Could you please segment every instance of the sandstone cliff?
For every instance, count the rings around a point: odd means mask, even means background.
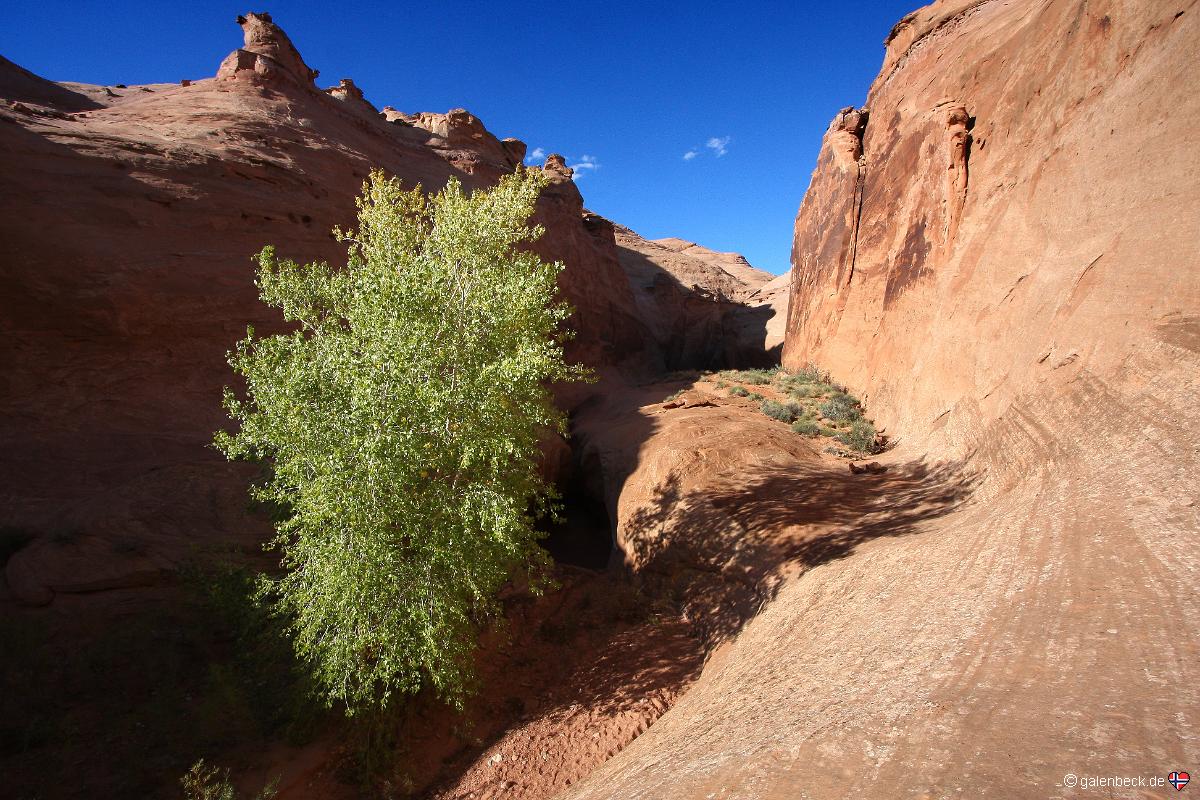
[[[1122,4],[960,2],[935,4],[905,17],[889,36],[883,67],[862,109],[839,112],[826,137],[818,168],[796,222],[792,302],[785,361],[793,366],[809,359],[831,365],[909,437],[930,435],[961,453],[993,422],[1028,405],[1031,396],[1071,395],[1081,382],[1095,381],[1125,396],[1138,381],[1132,373],[1154,374],[1188,353],[1197,302],[1195,195],[1187,189],[1196,173],[1190,129],[1179,120],[1194,103],[1196,48],[1185,36],[1193,21],[1189,3]]]
[[[720,253],[677,238],[647,240],[630,230],[618,225],[615,232],[619,260],[630,284],[640,314],[664,369],[749,367],[778,363],[786,314],[787,293],[766,289],[769,283],[779,287],[779,279],[753,267],[738,253]]]
[[[618,412],[584,427],[608,479],[610,505],[629,563],[658,567],[691,598],[716,598],[693,609],[716,645],[699,681],[655,726],[567,795],[572,798],[1072,797],[1064,775],[1161,775],[1200,758],[1200,602],[1192,588],[1198,573],[1200,310],[1200,143],[1193,120],[1200,108],[1200,11],[1193,2],[951,0],[922,8],[897,23],[864,106],[836,113],[796,221],[785,366],[817,362],[859,394],[899,445],[880,457],[886,473],[853,475],[721,403],[666,410],[643,405],[639,423]],[[638,447],[624,447],[606,432],[620,419],[637,428]]]
[[[176,85],[96,87],[48,82],[4,60],[0,66],[0,256],[4,376],[0,430],[6,448],[0,471],[5,500],[1,524],[35,539],[7,563],[8,585],[25,602],[46,602],[55,594],[151,583],[191,547],[229,540],[256,548],[264,524],[245,515],[245,469],[225,464],[208,446],[213,431],[226,424],[219,406],[220,388],[231,381],[224,355],[250,323],[266,331],[277,322],[257,301],[250,256],[270,242],[298,261],[343,259],[329,229],[353,222],[354,199],[369,168],[377,167],[432,190],[454,175],[469,187],[485,185],[522,162],[524,144],[495,138],[476,117],[461,109],[442,114],[378,113],[349,79],[323,91],[286,34],[265,14],[240,17],[245,43],[222,62],[215,77]],[[646,336],[617,255],[612,224],[586,212],[569,171],[552,159],[537,217],[548,233],[535,247],[545,258],[563,260],[562,293],[576,308],[569,356],[605,372],[642,357]],[[568,408],[585,399],[586,386],[559,392]]]
[[[1196,593],[1200,314],[1197,106],[1200,12],[1194,2],[947,0],[905,16],[888,37],[883,68],[864,105],[837,112],[797,219],[791,277],[762,284],[727,258],[677,240],[649,242],[586,212],[561,158],[546,162],[556,186],[542,203],[546,253],[568,262],[562,288],[579,308],[577,354],[603,370],[710,355],[727,306],[768,301],[786,322],[785,364],[818,363],[860,395],[899,445],[878,457],[883,471],[861,472],[712,382],[628,387],[607,381],[604,395],[576,405],[577,468],[608,514],[627,567],[699,638],[702,650],[647,647],[616,669],[661,620],[615,640],[599,679],[580,677],[565,699],[535,706],[467,767],[463,791],[588,798],[1070,796],[1063,775],[1160,775],[1200,759],[1200,605]],[[371,164],[432,186],[455,174],[471,186],[491,180],[525,156],[520,142],[495,139],[472,114],[378,113],[349,80],[318,92],[312,72],[267,17],[244,19],[245,42],[207,82],[125,89],[49,83],[2,62],[0,214],[5,322],[5,521],[38,537],[9,561],[8,583],[28,603],[66,592],[150,582],[195,540],[257,544],[264,525],[243,514],[245,475],[204,450],[211,429],[224,423],[214,398],[228,376],[222,354],[248,321],[267,324],[254,299],[247,256],[266,242],[294,242],[295,258],[337,258],[327,228],[349,220],[354,192]],[[685,291],[693,273],[730,287],[700,303]],[[704,672],[675,706],[663,712],[704,656]],[[313,796],[305,777],[284,786],[290,797]],[[685,651],[669,670],[654,661]]]

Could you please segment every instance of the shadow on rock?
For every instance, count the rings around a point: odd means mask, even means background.
[[[966,501],[982,477],[959,463],[929,464],[917,461],[893,466],[882,474],[853,474],[820,461],[740,475],[736,485],[707,484],[703,491],[683,490],[678,472],[672,472],[656,489],[652,499],[623,524],[621,534],[631,564],[649,590],[679,604],[710,650],[736,635],[743,625],[776,595],[785,578],[850,555],[861,545],[875,539],[919,533],[923,523],[949,513]]]

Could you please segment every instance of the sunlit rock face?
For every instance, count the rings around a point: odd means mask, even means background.
[[[1105,3],[1084,8],[1072,3],[944,2],[905,16],[888,38],[884,65],[862,108],[839,111],[825,138],[817,170],[797,218],[793,251],[794,275],[785,362],[793,366],[811,360],[827,364],[868,397],[885,421],[914,435],[931,433],[960,452],[970,447],[974,436],[1031,395],[1048,397],[1078,392],[1083,376],[1123,395],[1140,391],[1137,373],[1158,374],[1179,360],[1168,342],[1179,342],[1197,306],[1195,197],[1181,189],[1196,171],[1196,159],[1186,154],[1196,135],[1182,119],[1194,104],[1197,69],[1185,33],[1195,22],[1181,3]],[[1129,358],[1162,360],[1131,371]]]
[[[818,363],[857,394],[897,446],[878,457],[883,473],[837,469],[819,452],[807,457],[728,407],[645,408],[647,440],[599,463],[625,463],[624,484],[611,494],[619,532],[636,565],[650,552],[669,574],[758,597],[758,611],[711,657],[700,680],[654,727],[571,791],[572,800],[615,798],[1045,797],[1068,775],[1157,775],[1200,757],[1200,729],[1185,709],[1200,708],[1200,599],[1192,589],[1198,572],[1200,309],[1200,145],[1200,14],[1190,2],[959,1],[932,4],[903,18],[888,38],[883,68],[862,106],[836,112],[796,220],[784,365]],[[588,433],[603,440],[607,420]]]

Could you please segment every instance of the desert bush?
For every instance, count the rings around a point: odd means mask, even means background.
[[[645,621],[651,613],[651,601],[635,586],[626,582],[619,582],[607,589],[601,596],[598,606],[598,611],[607,622],[633,624]]]
[[[792,429],[795,433],[811,437],[819,435],[821,425],[812,420],[803,419],[797,421],[792,424]]]
[[[762,413],[774,419],[787,423],[791,423],[803,415],[805,411],[803,407],[798,404],[791,402],[784,404],[769,400],[766,400],[761,407]]]
[[[348,713],[385,706],[394,694],[416,693],[425,685],[459,707],[473,679],[472,657],[480,624],[499,610],[497,591],[516,574],[541,577],[548,558],[538,546],[535,516],[550,506],[551,490],[540,477],[537,463],[539,434],[547,429],[565,433],[565,418],[553,405],[546,385],[585,376],[563,361],[561,326],[571,309],[555,300],[561,264],[546,264],[524,246],[542,233],[527,225],[545,178],[523,170],[502,178],[494,189],[466,194],[455,179],[433,197],[374,171],[363,187],[356,232],[333,232],[349,248],[346,268],[279,260],[270,246],[258,255],[258,284],[263,302],[281,309],[291,333],[257,338],[251,329],[228,360],[247,385],[244,400],[226,389],[224,403],[240,430],[216,434],[216,445],[229,457],[267,462],[271,477],[252,491],[256,499],[286,508],[272,544],[282,553],[283,575],[262,578],[262,592],[285,618],[296,653],[310,668],[327,702],[343,702]]]
[[[796,398],[804,398],[819,397],[835,392],[834,386],[829,382],[829,375],[813,367],[807,367],[795,373],[791,374],[781,371],[775,375],[774,384],[781,390]]]
[[[826,437],[835,437],[839,434],[837,430],[824,425],[820,425],[818,431],[819,435]]]
[[[830,377],[829,373],[821,369],[814,364],[809,363],[791,375],[800,382],[809,383],[829,383]]]
[[[861,419],[862,414],[857,400],[845,393],[837,393],[819,405],[820,413],[829,420],[837,422],[850,422]]]
[[[850,431],[838,434],[837,438],[844,444],[860,452],[869,454],[877,452],[876,437],[876,430],[872,424],[864,420],[857,420],[852,423]]]
[[[790,423],[793,418],[789,410],[782,404],[775,401],[764,401],[761,406],[762,413],[773,419]]]
[[[752,369],[748,370],[727,370],[720,373],[721,377],[731,380],[753,385],[765,385],[771,383],[778,370],[776,369]]]
[[[49,539],[53,544],[64,546],[78,543],[83,538],[84,534],[82,529],[78,527],[69,525],[57,528],[50,533]]]
[[[801,399],[820,397],[826,393],[826,389],[822,386],[811,384],[801,384],[799,385],[794,385],[786,389],[787,393],[794,398]]]
[[[734,396],[743,397],[748,397],[750,393],[744,387],[740,386],[733,386],[729,391],[730,395]]]
[[[545,620],[539,625],[538,634],[540,638],[550,644],[563,645],[571,642],[578,630],[579,626],[577,618],[572,620]]]
[[[749,399],[756,401],[761,401],[765,399],[763,395],[757,392],[753,392],[748,395]]]
[[[241,729],[247,735],[281,736],[288,744],[302,745],[311,739],[324,711],[316,697],[310,673],[296,657],[289,640],[285,620],[271,613],[271,608],[257,593],[257,575],[242,565],[220,561],[205,563],[194,561],[183,564],[179,575],[198,616],[205,624],[193,632],[205,639],[225,639],[235,644],[227,660],[206,662],[206,694],[199,705],[208,712],[201,721],[230,738]],[[234,717],[243,723],[240,728],[230,722]]]

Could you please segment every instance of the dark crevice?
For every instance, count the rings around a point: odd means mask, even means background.
[[[860,231],[867,165],[867,160],[865,152],[865,130],[869,122],[869,114],[865,108],[860,110],[861,116],[861,121],[856,134],[859,140],[859,152],[854,200],[854,214],[850,256],[850,267],[846,282],[848,287],[855,273],[858,240]]]
[[[598,570],[607,568],[614,552],[613,529],[605,504],[588,491],[583,470],[575,469],[559,490],[562,495],[559,521],[543,520],[539,527],[548,534],[541,542],[543,547],[557,563]]]

